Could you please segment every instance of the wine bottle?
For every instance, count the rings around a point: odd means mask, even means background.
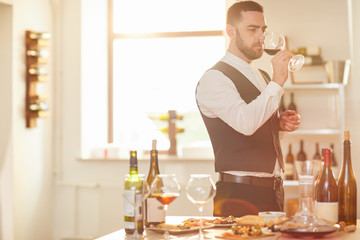
[[[316,191],[317,183],[318,185],[321,177],[322,169],[323,162],[322,157],[319,150],[319,143],[315,143],[315,152],[312,160],[314,168],[314,176],[315,180],[314,183],[314,188],[315,192],[314,199],[316,202],[317,198]]]
[[[137,226],[138,233],[142,234],[144,229],[143,224],[142,203],[143,183],[141,178],[138,173],[137,152],[135,151],[130,151],[130,171],[125,180],[124,189],[124,226],[126,234],[133,234]]]
[[[284,103],[284,96],[282,96],[281,99],[279,107],[279,113],[281,116],[283,112],[287,110],[286,109]]]
[[[148,227],[152,225],[156,226],[157,224],[164,223],[165,221],[165,211],[162,204],[155,197],[150,194],[146,201],[146,212],[145,223],[146,227]],[[158,160],[158,152],[156,149],[156,145],[157,141],[153,139],[152,144],[152,149],[150,152],[150,166],[148,175],[147,179],[147,183],[150,187],[155,177],[160,173],[159,169]]]
[[[295,178],[295,172],[294,159],[294,155],[292,153],[292,144],[289,144],[288,147],[288,152],[286,157],[285,166],[285,179],[288,180],[294,180]]]
[[[297,160],[301,161],[305,161],[307,160],[307,156],[304,150],[304,142],[302,139],[300,142],[300,149],[297,155]]]
[[[315,172],[315,177],[321,178],[320,177],[322,170],[322,163],[323,165],[322,157],[319,150],[319,143],[315,143],[315,151],[312,161],[313,159],[313,163],[315,167],[315,169],[318,169],[316,173]]]
[[[338,222],[338,188],[331,166],[331,149],[325,148],[323,151],[323,155],[324,163],[319,183],[316,186],[316,198],[315,205],[317,216],[326,220],[336,223]]]
[[[290,97],[290,102],[288,106],[288,109],[291,110],[297,111],[297,107],[294,100],[294,93],[291,92]]]
[[[337,167],[338,163],[337,165],[337,161],[334,153],[334,144],[332,143],[331,142],[330,147],[332,151],[332,165],[333,167]]]
[[[356,182],[352,167],[351,160],[350,135],[349,131],[344,131],[344,156],[341,170],[340,175],[338,182],[339,214],[338,221],[344,221],[348,225],[356,225],[357,215],[357,191]]]

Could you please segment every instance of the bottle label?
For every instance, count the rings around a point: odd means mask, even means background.
[[[124,190],[124,216],[134,217],[135,209],[134,203],[135,201],[135,191],[131,190]]]
[[[136,221],[141,221],[143,219],[142,202],[142,194],[137,194],[135,195],[136,209]]]
[[[315,205],[317,216],[319,217],[335,223],[339,222],[338,221],[338,202],[321,202],[315,201]]]
[[[165,221],[165,212],[163,208],[163,206],[156,198],[152,198],[150,197],[148,198],[147,199],[147,222],[151,222],[149,223],[156,222],[161,222]]]
[[[135,229],[135,222],[129,222],[125,221],[124,224],[124,228],[127,229]]]

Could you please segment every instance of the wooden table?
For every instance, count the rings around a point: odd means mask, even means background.
[[[334,233],[326,235],[322,237],[316,239],[328,240],[360,240],[360,218],[357,221],[357,230],[351,233],[347,233],[338,231]],[[95,240],[125,240],[136,239],[131,236],[126,236],[124,228],[104,236],[98,238]],[[212,239],[221,239],[214,236],[220,236],[222,232],[228,230],[225,228],[211,228],[204,231],[207,237],[212,237]],[[143,239],[146,240],[157,240],[162,239],[162,234],[154,232],[150,230],[146,231],[145,229]],[[258,238],[256,239],[273,240],[288,240],[295,239],[288,236],[277,232],[274,236],[270,236],[262,238]],[[179,223],[184,220],[190,218],[189,216],[169,216],[166,218],[166,222],[171,224],[175,224]],[[193,233],[177,234],[176,236],[178,240],[186,240],[197,234],[198,232]],[[314,239],[316,238],[312,238],[307,237],[303,239]],[[301,239],[303,238],[295,238],[297,239]]]

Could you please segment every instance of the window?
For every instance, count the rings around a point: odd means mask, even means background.
[[[219,60],[224,54],[226,42],[223,33],[225,22],[225,1],[216,0],[109,0],[110,17],[109,24],[109,88],[110,92],[109,105],[109,141],[125,149],[135,148],[139,150],[150,149],[152,139],[158,139],[158,149],[169,149],[169,143],[167,135],[158,130],[167,127],[167,122],[152,120],[148,117],[166,113],[170,110],[175,110],[178,114],[183,115],[183,120],[177,121],[177,126],[185,129],[184,133],[177,134],[178,149],[193,145],[208,144],[208,136],[197,107],[195,97],[195,87],[202,74]]]

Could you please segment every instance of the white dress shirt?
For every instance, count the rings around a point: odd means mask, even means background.
[[[204,73],[199,82],[197,89],[196,98],[200,109],[203,114],[211,119],[217,117],[221,119],[236,131],[245,135],[251,135],[265,123],[277,109],[282,95],[284,91],[282,87],[275,82],[271,81],[267,84],[264,78],[260,72],[250,64],[230,53],[226,52],[225,56],[220,60],[230,65],[238,70],[246,77],[260,90],[261,94],[254,100],[248,104],[241,98],[233,82],[221,72],[217,70],[210,70]],[[281,170],[277,160],[273,174],[262,172],[229,171],[228,173],[239,175],[247,175],[269,177],[276,175],[280,175]]]

